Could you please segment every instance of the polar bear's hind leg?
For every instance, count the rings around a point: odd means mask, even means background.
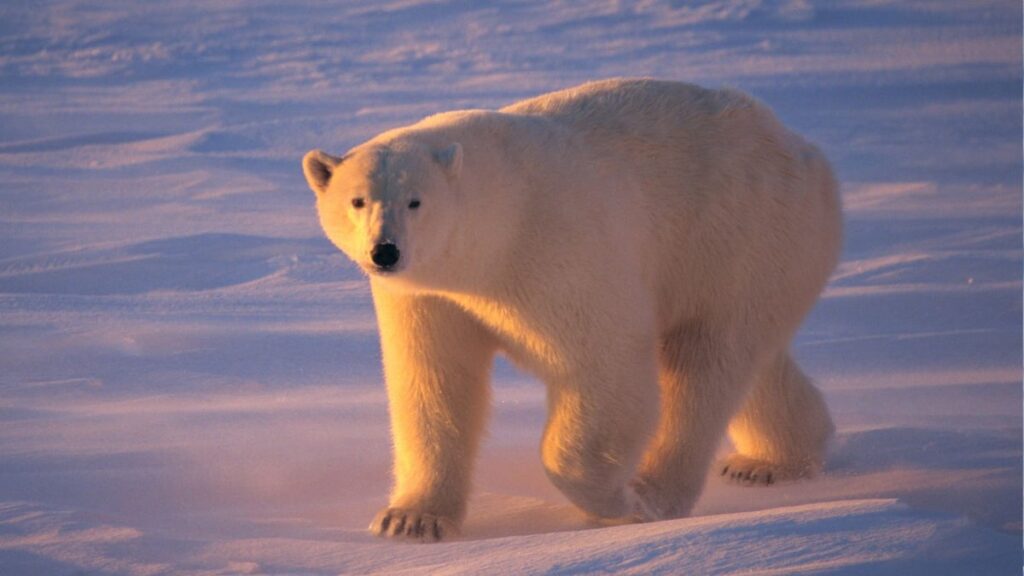
[[[744,345],[723,337],[697,322],[680,328],[664,339],[660,346],[661,422],[634,483],[637,491],[657,519],[685,517],[690,513],[702,490],[717,447],[726,430],[730,418],[740,406],[747,392],[752,366]]]
[[[719,463],[718,471],[725,479],[748,485],[770,485],[776,482],[812,476],[822,469],[827,443],[835,429],[821,394],[813,385],[788,353],[781,353],[756,376],[753,388],[744,406],[730,423],[728,432],[737,451]]]

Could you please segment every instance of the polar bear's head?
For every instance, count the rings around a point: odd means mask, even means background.
[[[356,148],[340,159],[317,150],[307,153],[303,161],[304,172],[309,185],[316,194],[320,222],[328,238],[367,273],[374,276],[414,276],[429,270],[432,263],[443,257],[456,222],[456,211],[452,209],[457,178],[461,169],[462,147],[457,143],[435,148],[416,141],[394,141],[383,144],[371,142]]]

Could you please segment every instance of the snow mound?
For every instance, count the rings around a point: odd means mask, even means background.
[[[873,499],[825,503],[628,526],[425,545],[372,541],[369,536],[349,534],[340,540],[259,538],[224,541],[207,544],[154,538],[128,527],[23,503],[0,503],[0,564],[27,573],[71,574],[83,571],[153,574],[168,571],[168,559],[176,557],[174,573],[431,574],[711,574],[886,573],[897,574],[1008,573],[1019,568],[1021,559],[1014,537],[993,532],[952,516],[915,510],[894,500]],[[127,553],[134,561],[120,560]]]

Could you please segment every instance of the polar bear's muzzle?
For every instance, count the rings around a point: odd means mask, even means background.
[[[400,251],[395,243],[387,242],[382,242],[374,245],[370,254],[372,261],[377,268],[382,271],[393,271],[400,258]]]

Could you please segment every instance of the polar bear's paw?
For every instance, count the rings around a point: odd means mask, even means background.
[[[435,542],[452,538],[458,535],[458,530],[455,522],[447,518],[412,509],[388,507],[382,510],[377,515],[369,526],[369,530],[378,536],[410,541],[427,542]]]
[[[641,478],[636,478],[627,486],[626,493],[627,501],[630,512],[629,522],[649,522],[664,519],[665,515],[659,509],[655,501],[655,491],[645,479]]]
[[[790,481],[814,475],[815,467],[809,464],[787,465],[737,454],[730,455],[717,464],[717,470],[720,476],[728,481],[748,486],[768,486],[779,482]]]

